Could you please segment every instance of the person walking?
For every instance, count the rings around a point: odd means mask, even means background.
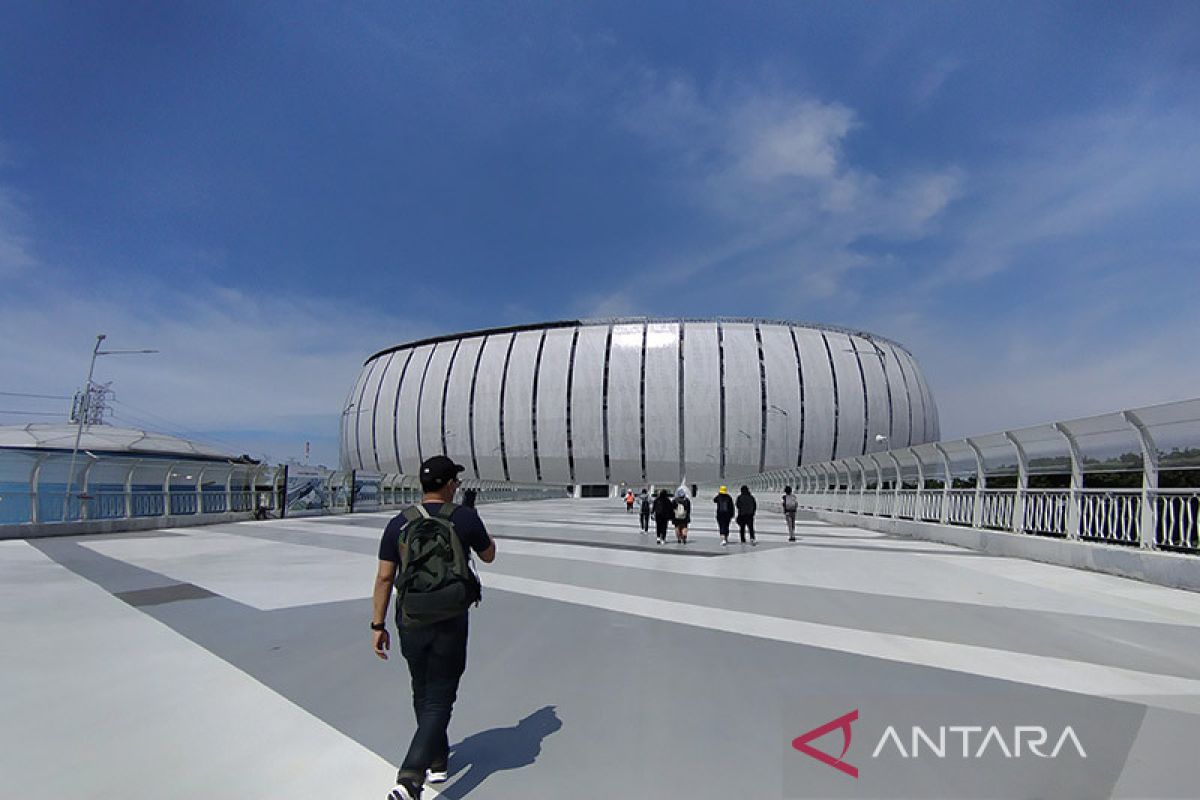
[[[651,499],[647,491],[643,489],[639,497],[640,526],[643,534],[648,533],[651,513]]]
[[[452,503],[463,467],[442,454],[422,462],[419,475],[424,494],[422,501],[393,518],[384,530],[379,549],[379,563],[373,591],[372,641],[375,655],[387,661],[391,641],[386,622],[389,603],[394,586],[398,594],[395,616],[401,651],[410,673],[417,727],[398,773],[396,786],[388,793],[388,800],[419,800],[425,782],[438,783],[448,779],[449,744],[447,730],[461,677],[466,667],[469,606],[479,598],[478,580],[470,566],[471,550],[485,563],[493,562],[497,550],[476,510]],[[441,581],[435,585],[429,577],[440,570]]]
[[[789,535],[789,542],[796,542],[795,529],[796,514],[798,509],[798,500],[794,494],[791,486],[785,486],[784,493],[782,497],[782,507],[785,520]]]
[[[625,495],[625,501],[627,508],[627,513],[632,513],[634,504],[634,495],[631,489],[628,489]]]
[[[676,491],[672,509],[672,520],[676,531],[677,543],[686,544],[691,511],[691,503],[684,488],[680,487]]]
[[[745,544],[747,527],[749,531],[750,541],[753,547],[757,545],[754,529],[754,517],[756,513],[756,501],[750,491],[748,486],[744,485],[740,487],[740,493],[736,500],[737,522],[739,528],[741,543]]]
[[[735,508],[733,499],[728,493],[726,486],[721,486],[713,501],[716,505],[716,515],[722,546],[727,546],[730,527],[731,522],[735,514]]]
[[[652,509],[656,527],[656,543],[660,545],[665,544],[667,528],[673,516],[673,506],[670,495],[666,489],[662,489],[658,493],[654,501]]]

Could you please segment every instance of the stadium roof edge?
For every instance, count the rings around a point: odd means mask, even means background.
[[[647,324],[694,322],[769,324],[829,331],[853,335],[876,341],[885,342],[913,356],[912,352],[905,346],[891,339],[865,331],[841,326],[801,321],[753,317],[669,317],[629,316],[555,321],[488,328],[435,336],[403,343],[382,349],[365,359],[364,366],[374,360],[393,352],[449,341],[536,330],[564,328],[590,325]]]

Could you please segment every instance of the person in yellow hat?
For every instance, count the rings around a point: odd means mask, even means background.
[[[733,499],[728,493],[726,486],[721,486],[713,501],[716,505],[716,517],[720,534],[722,546],[727,546],[730,527],[731,522],[735,514],[735,508]]]

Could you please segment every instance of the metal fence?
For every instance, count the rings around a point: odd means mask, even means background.
[[[1200,554],[1200,404],[1200,398],[958,440],[933,443],[758,475],[752,485],[760,491],[781,491],[787,484],[795,487],[802,508],[970,527],[1133,547]]]
[[[0,524],[8,535],[20,535],[20,527],[125,519],[189,517],[235,513],[270,517],[332,514],[395,509],[420,500],[422,492],[416,477],[352,471],[340,471],[296,465],[247,464],[238,462],[87,453],[68,480],[70,453],[17,449],[0,449]],[[474,491],[476,504],[566,497],[566,487],[512,484],[500,482],[466,480],[461,489]]]

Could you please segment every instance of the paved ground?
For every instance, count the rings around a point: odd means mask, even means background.
[[[763,518],[759,546],[720,547],[711,521],[696,525],[692,544],[657,546],[615,500],[562,501],[486,505],[480,512],[498,540],[498,560],[482,568],[486,597],[473,616],[469,666],[451,728],[453,778],[440,792],[447,798],[1099,797],[1196,797],[1200,776],[1194,753],[1200,730],[1200,597],[1136,582],[803,520],[798,544],[785,541],[779,516]],[[245,523],[134,534],[0,542],[0,686],[0,786],[13,798],[382,798],[413,726],[402,659],[381,662],[372,655],[367,626],[378,536],[388,514]]]

